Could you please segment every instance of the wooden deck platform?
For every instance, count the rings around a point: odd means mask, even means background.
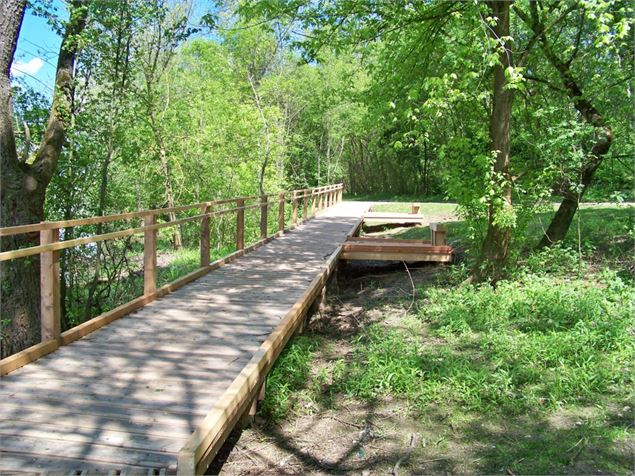
[[[323,270],[326,261],[344,240],[369,204],[359,202],[345,202],[334,206],[318,217],[260,248],[125,317],[0,378],[0,473],[103,474],[170,474],[176,472],[179,452],[195,430],[273,330],[305,294],[306,289]]]

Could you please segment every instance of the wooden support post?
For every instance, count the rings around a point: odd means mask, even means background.
[[[293,193],[293,224],[297,226],[298,220],[298,198],[297,193],[295,190]]]
[[[156,291],[156,275],[157,271],[156,267],[157,259],[156,251],[157,231],[156,229],[152,230],[148,230],[144,232],[144,295],[148,296],[152,294]],[[154,225],[156,222],[156,218],[154,214],[149,214],[144,216],[144,226]]]
[[[442,246],[446,245],[447,229],[447,225],[438,223],[430,223],[431,237],[431,246]]]
[[[241,417],[238,424],[240,428],[245,429],[249,427],[253,422],[257,409],[257,398],[254,398],[250,403]]]
[[[341,186],[338,191],[338,194],[337,199],[338,203],[342,202],[343,198],[343,186]]]
[[[307,214],[308,208],[308,204],[307,200],[308,198],[308,194],[306,190],[304,193],[303,191],[303,205],[302,222],[303,222],[307,221],[308,217]]]
[[[285,201],[285,196],[284,192],[280,192],[279,194],[278,211],[278,230],[282,232],[285,228],[285,213],[284,209]]]
[[[210,262],[210,217],[208,216],[203,217],[201,222],[200,237],[200,264],[201,268],[207,267]],[[206,214],[210,213],[211,209],[211,205],[206,205],[201,208],[201,213]]]
[[[420,208],[421,207],[420,204],[416,203],[413,203],[411,206],[411,214],[419,214]]]
[[[59,262],[60,254],[58,250],[41,253],[40,263],[41,325],[41,341],[59,340],[61,331],[61,321],[60,280],[60,266]],[[40,245],[46,245],[59,241],[59,229],[40,230]]]
[[[236,238],[236,250],[240,250],[244,249],[244,213],[245,199],[237,199],[236,202],[238,208],[241,208],[237,212]]]
[[[261,203],[260,230],[260,235],[261,239],[265,239],[268,234],[268,210],[267,195],[262,195],[260,198]]]
[[[314,189],[312,189],[311,192],[311,217],[314,217],[316,212],[316,194]]]
[[[258,402],[264,400],[265,396],[265,385],[266,379],[261,385],[256,396],[248,406],[243,414],[240,419],[238,424],[240,428],[245,429],[252,425],[254,420],[255,415],[257,411]]]

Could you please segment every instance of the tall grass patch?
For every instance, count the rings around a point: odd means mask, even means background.
[[[633,383],[633,363],[635,355],[633,336],[633,289],[613,274],[597,281],[528,275],[515,282],[502,282],[495,288],[488,285],[451,288],[434,287],[424,291],[425,298],[420,304],[420,318],[428,323],[435,340],[404,329],[392,329],[377,325],[370,327],[355,340],[355,352],[345,379],[340,382],[341,389],[350,395],[363,398],[375,398],[389,394],[402,396],[422,406],[442,402],[452,402],[473,410],[497,409],[514,412],[558,407],[563,405],[591,403],[600,397],[625,397]]]
[[[319,344],[319,339],[314,336],[296,336],[282,353],[268,376],[266,384],[266,396],[260,408],[260,413],[271,421],[278,421],[287,416],[295,403],[295,399],[299,398],[298,391],[305,387],[310,374],[314,356]]]

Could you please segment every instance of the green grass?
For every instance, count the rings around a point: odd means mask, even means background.
[[[516,282],[503,282],[495,289],[489,286],[453,288],[434,287],[424,291],[426,297],[420,302],[421,318],[432,325],[434,336],[442,340],[441,344],[431,346],[416,332],[410,333],[374,325],[356,339],[354,359],[341,389],[353,397],[376,398],[383,395],[400,395],[422,407],[450,401],[462,407],[476,411],[504,411],[517,413],[570,404],[591,403],[603,395],[625,395],[633,382],[633,360],[635,356],[633,343],[632,312],[633,289],[613,275],[606,282],[568,281],[550,277],[532,276]]]
[[[384,193],[362,194],[350,194],[346,193],[342,196],[344,200],[357,201],[386,202],[405,202],[409,203],[418,202],[442,202],[447,201],[443,195],[430,195],[426,196],[418,195]]]
[[[288,345],[277,360],[274,368],[268,376],[266,386],[266,397],[260,408],[260,413],[272,421],[278,421],[287,416],[290,410],[299,399],[296,393],[305,387],[312,365],[314,355],[320,341],[314,337],[298,336]]]
[[[411,213],[411,209],[412,203],[418,203],[421,205],[420,209],[420,213],[426,217],[431,219],[438,216],[447,216],[456,213],[457,205],[452,203],[436,202],[430,202],[426,203],[420,202],[394,202],[392,203],[376,203],[373,207],[373,211],[384,212]]]

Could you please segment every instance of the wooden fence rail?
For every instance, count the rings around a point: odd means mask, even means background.
[[[55,350],[61,345],[66,345],[119,318],[231,261],[279,236],[284,232],[286,223],[284,206],[288,200],[292,205],[292,228],[298,225],[298,207],[302,200],[302,221],[309,219],[318,212],[342,200],[343,183],[321,187],[281,192],[273,194],[218,200],[174,207],[63,221],[55,221],[19,226],[0,228],[0,236],[40,232],[40,245],[0,253],[0,262],[36,255],[40,255],[41,317],[41,328],[42,342],[0,361],[0,375],[4,375]],[[60,251],[68,248],[141,234],[144,238],[143,265],[144,295],[62,333],[60,319]],[[200,220],[200,268],[162,287],[157,290],[157,230]],[[210,263],[210,219],[232,213],[236,213],[236,251],[225,257]],[[67,240],[60,240],[60,230],[65,228],[126,220],[142,218],[142,226],[106,233]],[[245,248],[245,211],[260,208],[260,240]],[[197,209],[199,214],[164,223],[157,223],[157,215],[173,212],[185,212]],[[268,213],[276,204],[278,209],[277,233],[268,234]],[[246,205],[246,202],[258,200],[258,204]],[[229,208],[221,208],[231,204],[237,205]]]

